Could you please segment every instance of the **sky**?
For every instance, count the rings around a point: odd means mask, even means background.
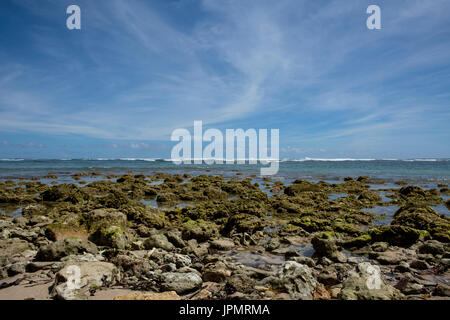
[[[175,143],[170,141],[172,131],[179,128],[192,129],[195,120],[202,120],[204,129],[280,129],[280,158],[450,158],[450,1],[388,0],[309,1],[299,0],[196,0],[40,0],[1,0],[0,5],[0,158],[168,158]],[[366,7],[376,3],[381,9],[381,30],[368,30]],[[75,3],[81,8],[81,30],[68,30],[66,8]]]

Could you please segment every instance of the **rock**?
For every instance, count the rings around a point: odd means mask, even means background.
[[[29,218],[36,215],[42,215],[45,213],[46,209],[46,208],[44,205],[40,204],[33,204],[25,206],[22,210],[22,215],[25,217]]]
[[[90,195],[77,186],[73,184],[64,184],[66,183],[54,186],[47,190],[42,193],[42,199],[45,201],[65,201],[70,202],[74,204],[82,202],[90,199]]]
[[[186,293],[192,291],[201,287],[202,283],[202,279],[198,274],[193,272],[183,273],[177,273],[170,272],[161,274],[161,288],[166,291],[174,291],[178,294]]]
[[[339,281],[338,275],[336,271],[333,267],[326,267],[318,276],[317,280],[321,283],[325,284],[326,285],[334,285],[338,283]]]
[[[371,229],[369,233],[374,241],[378,241],[387,242],[392,245],[404,247],[408,247],[417,242],[421,235],[419,231],[410,227],[403,226],[399,225],[390,225],[388,226],[383,226],[376,228]]]
[[[209,248],[209,244],[210,243],[206,242],[200,244],[199,245],[195,239],[190,239],[192,240],[187,241],[187,246],[185,249],[188,253],[192,253],[196,256],[200,258],[206,256],[208,253]]]
[[[235,245],[234,242],[229,239],[218,239],[210,242],[211,249],[212,248],[219,250],[223,250],[225,251],[233,249]]]
[[[404,296],[400,291],[393,287],[384,283],[381,278],[380,268],[367,262],[363,262],[358,265],[358,269],[359,273],[350,272],[346,281],[344,281],[342,290],[339,294],[339,298],[345,300],[393,300],[402,299]]]
[[[172,272],[176,271],[177,268],[175,264],[173,263],[169,263],[164,265],[160,268],[162,272]]]
[[[13,223],[14,223],[18,226],[23,228],[26,227],[29,221],[28,219],[22,216],[20,217],[14,218]]]
[[[377,255],[375,259],[382,264],[387,265],[396,265],[400,263],[404,258],[405,257],[398,252],[392,251],[385,251],[387,252],[382,252]]]
[[[207,289],[202,289],[191,299],[194,300],[208,300],[212,298],[212,292]]]
[[[96,245],[90,241],[78,239],[66,239],[62,240],[59,240],[53,243],[47,245],[40,248],[37,254],[36,259],[39,261],[57,261],[66,256],[71,255],[77,255],[87,253],[97,254],[98,250]]]
[[[170,263],[174,263],[178,269],[179,268],[187,267],[191,266],[192,262],[191,258],[187,255],[177,254],[168,254],[164,257],[164,261]]]
[[[52,295],[57,297],[58,299],[69,300],[87,299],[90,289],[95,289],[103,287],[106,287],[115,283],[118,277],[118,272],[116,267],[112,263],[102,262],[78,262],[74,263],[69,263],[56,274]]]
[[[110,209],[96,209],[84,215],[84,219],[85,219],[90,232],[89,240],[100,246],[106,246],[124,250],[130,240],[130,236],[128,232],[127,221],[127,216],[118,210],[109,208]]]
[[[169,241],[165,235],[161,234],[151,234],[144,242],[144,246],[146,249],[159,248],[169,251],[171,251],[175,249],[174,245],[170,242]]]
[[[445,296],[449,297],[450,295],[450,286],[442,283],[438,283],[435,288],[434,293],[434,295],[439,296]]]
[[[267,251],[271,251],[275,250],[279,248],[281,244],[279,239],[277,238],[272,238],[265,244],[265,248]]]
[[[26,269],[26,266],[27,262],[16,262],[18,263],[14,263],[8,266],[7,270],[8,276],[12,276],[25,273]]]
[[[16,229],[12,229],[11,228],[9,237],[12,238],[16,238],[24,240],[28,242],[33,242],[38,238],[38,234],[35,232],[29,230],[25,230],[17,228]]]
[[[347,261],[346,257],[343,253],[339,251],[339,247],[336,244],[336,240],[327,232],[323,232],[314,237],[311,241],[316,254],[327,257],[334,261],[341,262],[345,262]]]
[[[255,287],[256,281],[246,273],[236,273],[226,279],[226,282],[225,289],[228,294],[231,294],[237,292],[249,293],[252,292],[254,287]]]
[[[135,240],[137,241],[133,241],[130,245],[130,249],[133,250],[143,250],[144,248],[144,242],[140,240]]]
[[[0,240],[0,259],[1,261],[1,257],[7,257],[12,256],[16,254],[20,254],[27,250],[32,249],[32,245],[26,241],[16,238],[12,238],[10,239],[4,239]]]
[[[368,234],[364,234],[357,237],[351,239],[347,241],[343,244],[344,247],[349,248],[361,248],[365,246],[370,243],[371,239],[371,236]]]
[[[410,268],[408,263],[404,261],[401,261],[395,268],[394,270],[397,272],[403,273],[411,271],[410,270]]]
[[[232,294],[227,297],[227,299],[234,300],[244,300],[248,299],[244,293],[240,292],[236,292]]]
[[[387,250],[389,245],[387,242],[376,242],[371,245],[371,250],[375,252],[383,252]]]
[[[122,250],[125,249],[128,243],[128,237],[123,228],[119,226],[111,225],[113,226],[105,226],[100,228],[89,237],[90,240],[98,245],[105,246]]]
[[[394,214],[394,218],[391,223],[393,225],[412,228],[423,231],[434,239],[443,242],[450,242],[450,220],[442,214],[442,216],[436,211],[430,207],[421,205],[411,204],[407,204],[397,210]]]
[[[430,268],[430,267],[427,262],[426,262],[422,260],[415,260],[411,262],[409,266],[412,268],[421,270],[425,270]]]
[[[278,286],[280,286],[286,290],[290,294],[291,299],[300,300],[311,300],[313,297],[313,292],[318,283],[313,276],[311,270],[308,266],[300,264],[296,262],[292,261],[287,261],[284,265],[282,269],[279,274],[279,282]]]
[[[396,285],[396,288],[400,290],[403,294],[408,295],[421,294],[425,293],[424,286],[420,284],[416,283],[412,283],[408,281],[405,287],[399,288]]]
[[[64,265],[64,263],[60,262],[44,262],[34,261],[36,262],[31,262],[26,265],[26,271],[32,273],[41,270],[52,270],[56,269],[60,270]]]
[[[434,255],[443,254],[445,251],[443,244],[438,241],[434,240],[428,240],[422,245],[418,248],[419,253],[424,254],[430,254]]]
[[[95,262],[99,261],[104,260],[104,257],[99,254],[95,256],[93,254],[89,253],[83,253],[85,254],[77,255],[69,255],[62,258],[61,259],[62,262]]]
[[[174,291],[165,291],[167,292],[155,293],[132,293],[124,295],[119,295],[114,298],[114,300],[181,300],[181,297]]]
[[[312,268],[313,268],[317,265],[316,264],[313,259],[308,257],[303,256],[299,256],[297,257],[293,257],[289,258],[289,260],[294,261],[300,264],[304,264]]]
[[[186,246],[186,244],[184,240],[182,239],[182,235],[180,231],[170,230],[172,231],[168,231],[166,234],[167,239],[174,245],[179,248],[182,248]]]
[[[219,228],[215,223],[207,221],[201,220],[188,220],[182,224],[183,229],[182,233],[183,239],[188,240],[195,239],[201,242],[210,240],[212,238],[218,236],[219,232]]]
[[[365,202],[381,202],[382,200],[381,196],[375,191],[364,190],[360,195],[359,194],[358,200]]]
[[[444,258],[440,260],[440,263],[443,265],[448,267],[449,265],[450,267],[450,258]]]
[[[322,286],[318,286],[314,289],[313,296],[313,300],[327,300],[331,299],[331,295],[329,291],[325,289],[326,288]]]
[[[336,299],[337,299],[341,291],[342,287],[342,285],[337,285],[330,288],[330,294],[331,298]]]
[[[202,277],[204,281],[213,282],[219,282],[217,283],[223,282],[229,277],[231,276],[231,272],[229,271],[224,263],[219,261],[219,262],[214,263],[210,263],[205,266]]]

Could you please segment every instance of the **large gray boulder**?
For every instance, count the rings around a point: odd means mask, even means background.
[[[161,286],[162,290],[167,291],[174,291],[178,294],[186,293],[194,290],[200,288],[203,282],[202,278],[198,274],[194,272],[180,273],[168,272],[162,274],[161,279]]]
[[[320,285],[319,284],[312,274],[311,269],[306,265],[298,263],[294,261],[287,261],[282,268],[279,273],[278,278],[276,285],[278,287],[280,287],[289,293],[291,299],[298,300],[311,300],[313,297],[313,292],[316,286]]]
[[[144,242],[144,247],[148,250],[154,248],[158,248],[163,249],[167,251],[171,251],[175,248],[173,244],[169,241],[165,235],[161,234],[154,233],[149,236]]]
[[[103,262],[70,262],[56,274],[54,285],[52,291],[52,295],[59,299],[66,300],[80,300],[87,299],[90,293],[90,289],[96,289],[112,285],[117,281],[119,276],[117,268],[111,263]]]
[[[90,241],[78,239],[62,239],[44,246],[40,248],[37,254],[36,259],[39,261],[57,261],[64,257],[71,255],[80,255],[86,253],[98,254],[98,250],[96,245]]]
[[[358,265],[357,272],[353,271],[349,272],[349,276],[343,284],[343,287],[339,295],[339,298],[345,300],[396,300],[403,299],[404,295],[400,291],[393,287],[384,283],[381,278],[381,274],[379,266],[373,265],[368,262],[363,262]]]

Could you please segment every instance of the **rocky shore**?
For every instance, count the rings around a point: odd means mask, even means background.
[[[348,178],[336,184],[298,180],[288,185],[266,178],[259,183],[254,183],[254,177],[245,177],[239,174],[234,178],[212,175],[195,176],[160,173],[149,175],[104,175],[96,172],[73,174],[73,183],[59,183],[56,175],[48,175],[45,179],[56,179],[50,184],[41,182],[39,178],[22,181],[3,181],[0,187],[0,299],[133,299],[137,300],[180,299],[342,299],[346,300],[397,299],[450,299],[450,217],[436,211],[432,206],[450,206],[448,185],[427,189],[398,182],[398,188],[388,188],[383,181],[371,181],[369,177]],[[394,207],[395,213],[379,214],[370,209]],[[91,177],[99,177],[93,182],[85,182]]]

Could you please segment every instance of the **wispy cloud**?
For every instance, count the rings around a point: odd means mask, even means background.
[[[154,3],[139,1],[112,0],[108,1],[80,1],[83,18],[83,29],[77,33],[66,30],[60,14],[55,14],[54,7],[64,7],[57,1],[44,5],[14,3],[36,17],[27,33],[32,42],[29,46],[36,58],[17,57],[4,46],[0,51],[5,67],[0,68],[0,125],[4,131],[26,131],[53,134],[76,134],[99,138],[133,140],[167,139],[173,129],[192,126],[194,120],[202,120],[205,126],[239,124],[249,127],[280,126],[282,141],[293,146],[285,150],[311,150],[313,142],[317,150],[327,148],[330,140],[339,139],[351,149],[365,139],[384,141],[387,135],[405,136],[419,130],[431,138],[448,134],[443,116],[448,115],[449,96],[445,94],[450,83],[448,53],[450,49],[447,12],[448,0],[380,2],[382,10],[382,31],[369,31],[365,27],[367,1],[302,1],[292,0],[169,2]],[[144,145],[135,144],[142,150]]]

